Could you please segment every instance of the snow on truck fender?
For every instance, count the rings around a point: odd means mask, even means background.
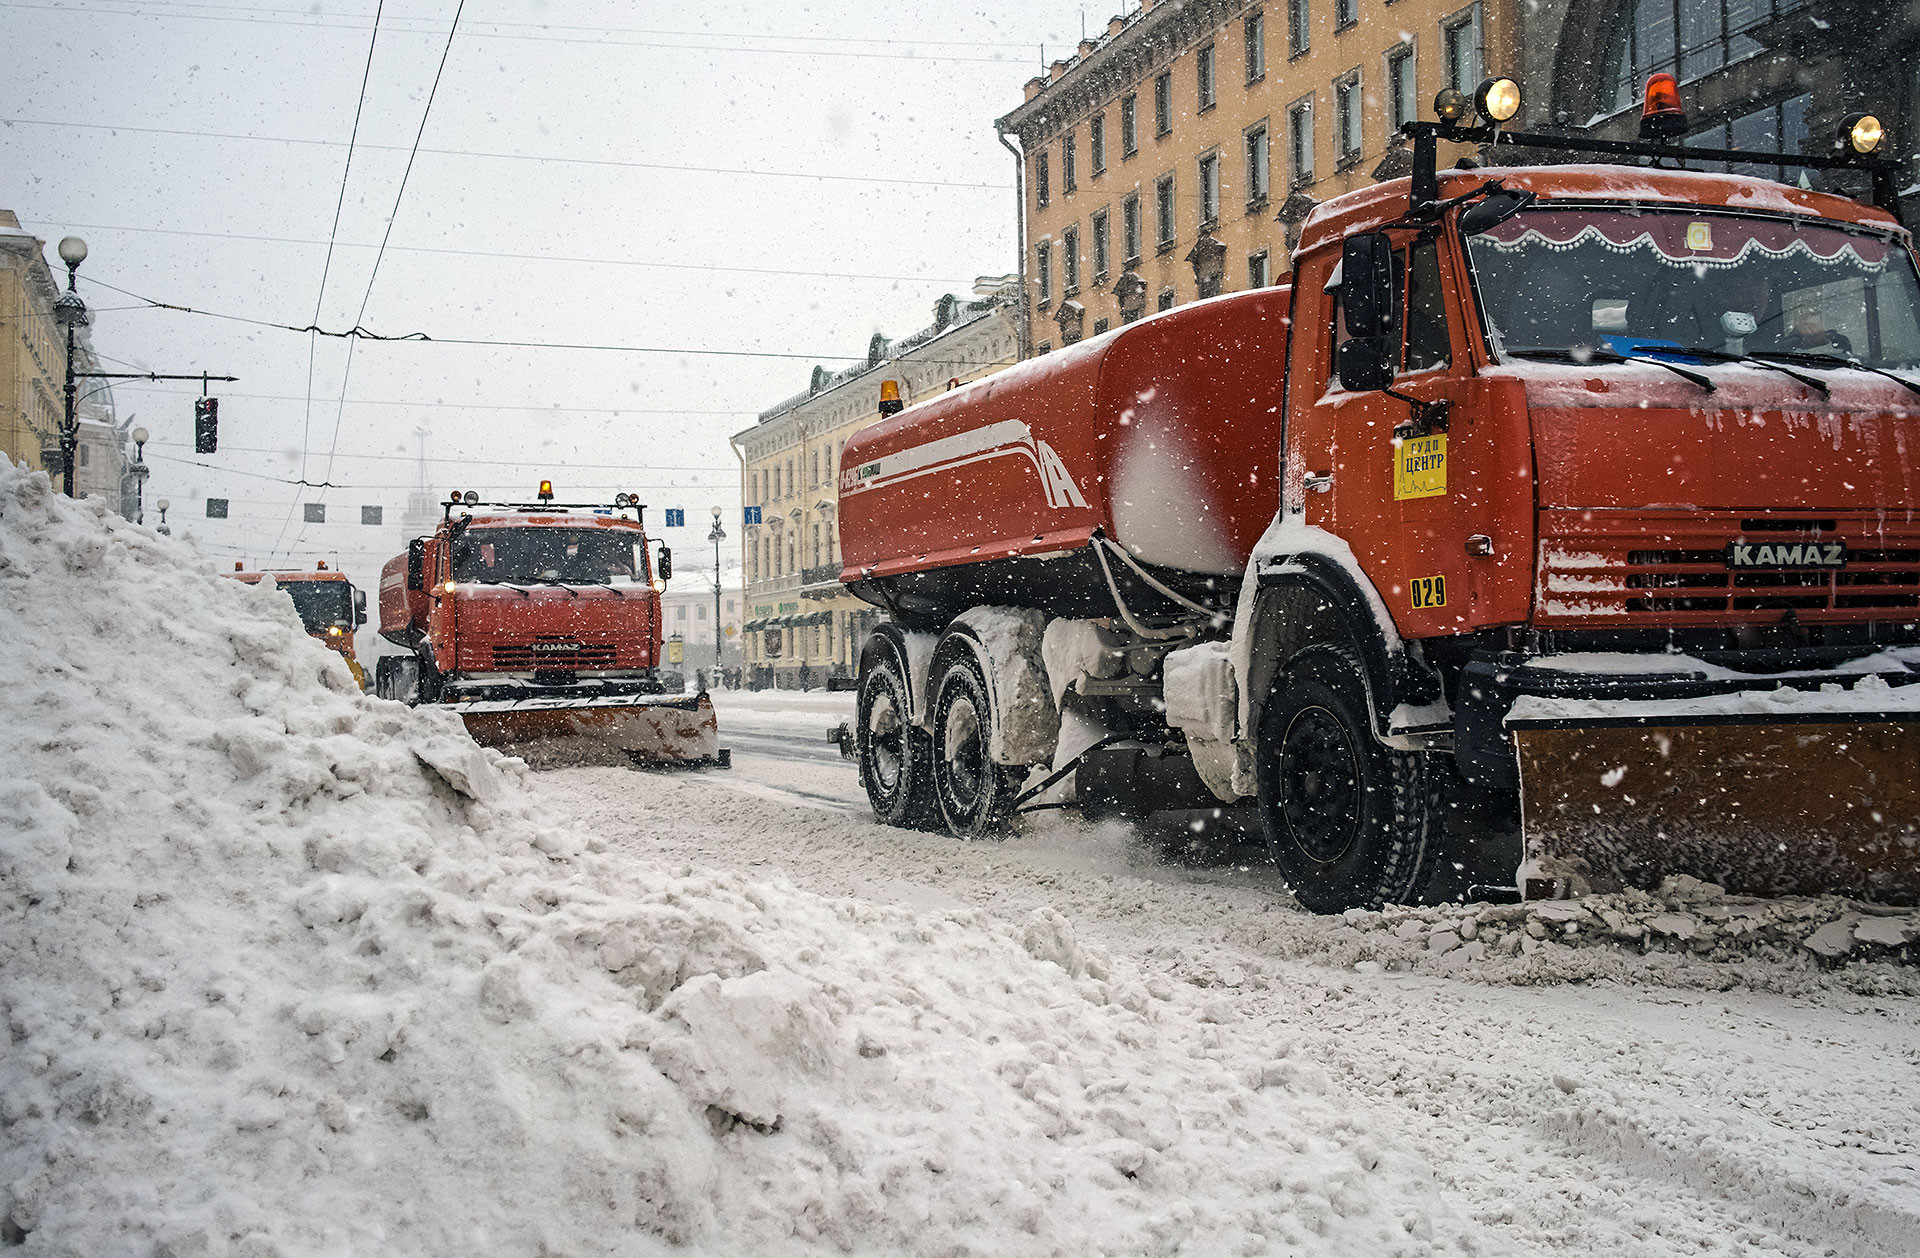
[[[1204,783],[1221,800],[1230,802],[1256,793],[1250,745],[1238,739],[1239,690],[1230,642],[1216,640],[1170,651],[1163,661],[1163,690],[1168,724],[1184,732],[1194,765]]]
[[[1051,694],[1041,652],[1045,618],[1040,612],[1004,607],[975,607],[959,616],[942,639],[942,650],[970,649],[979,661],[991,691],[995,710],[987,754],[997,763],[1015,766],[1049,763],[1059,736],[1060,714]]]

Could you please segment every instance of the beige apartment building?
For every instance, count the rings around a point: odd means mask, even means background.
[[[760,523],[744,526],[743,551],[746,578],[742,654],[749,683],[789,688],[857,674],[858,649],[882,613],[842,590],[836,491],[844,444],[857,430],[877,419],[881,381],[896,380],[906,404],[1013,364],[1019,359],[1017,275],[978,280],[971,303],[949,294],[936,304],[933,324],[896,342],[875,334],[864,361],[835,374],[816,366],[808,388],[762,413],[754,426],[731,438],[742,465],[742,505],[759,511]]]
[[[1393,142],[1401,122],[1430,117],[1433,95],[1449,85],[1471,93],[1485,75],[1517,67],[1517,0],[1145,0],[1136,12],[1112,18],[1104,34],[1026,84],[1025,101],[996,123],[1021,148],[1025,287],[1031,303],[1028,351],[1038,353],[1193,299],[1268,284],[1287,270],[1299,226],[1315,203],[1410,169],[1409,154]]]

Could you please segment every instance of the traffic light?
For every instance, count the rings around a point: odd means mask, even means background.
[[[195,401],[195,453],[200,454],[209,454],[217,452],[217,398],[204,397]]]

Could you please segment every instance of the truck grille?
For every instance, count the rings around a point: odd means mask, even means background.
[[[1887,611],[1920,610],[1920,526],[1904,511],[1884,517],[1774,516],[1755,518],[1652,514],[1613,518],[1615,513],[1547,512],[1542,517],[1536,619],[1542,622],[1578,621],[1583,624],[1648,625],[1725,624],[1755,615],[1769,621],[1789,611],[1802,621],[1885,620]],[[1728,542],[1784,544],[1812,541],[1845,542],[1847,563],[1842,568],[1730,568],[1727,561]]]
[[[614,668],[615,648],[610,644],[588,644],[553,638],[540,638],[528,643],[510,644],[494,644],[491,649],[491,667],[501,671],[576,671]]]

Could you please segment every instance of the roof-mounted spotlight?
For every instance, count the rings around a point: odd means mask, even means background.
[[[1453,88],[1443,88],[1434,98],[1433,109],[1438,118],[1445,123],[1458,123],[1467,117],[1471,103],[1463,93]]]
[[[622,492],[616,494],[614,498],[614,505],[617,507],[625,507],[630,505],[631,500],[628,494]]]
[[[1519,112],[1523,100],[1519,84],[1514,79],[1503,77],[1489,77],[1481,82],[1474,95],[1475,111],[1485,120],[1496,125],[1511,121]]]
[[[476,505],[479,501],[479,496],[476,491],[466,491],[462,498],[465,505]]]
[[[1869,155],[1876,151],[1884,140],[1884,130],[1879,119],[1871,114],[1857,113],[1847,116],[1841,123],[1838,147],[1849,148],[1859,155]]]
[[[450,493],[448,500],[450,504],[455,505],[461,504],[463,500],[461,491],[455,490]]]

